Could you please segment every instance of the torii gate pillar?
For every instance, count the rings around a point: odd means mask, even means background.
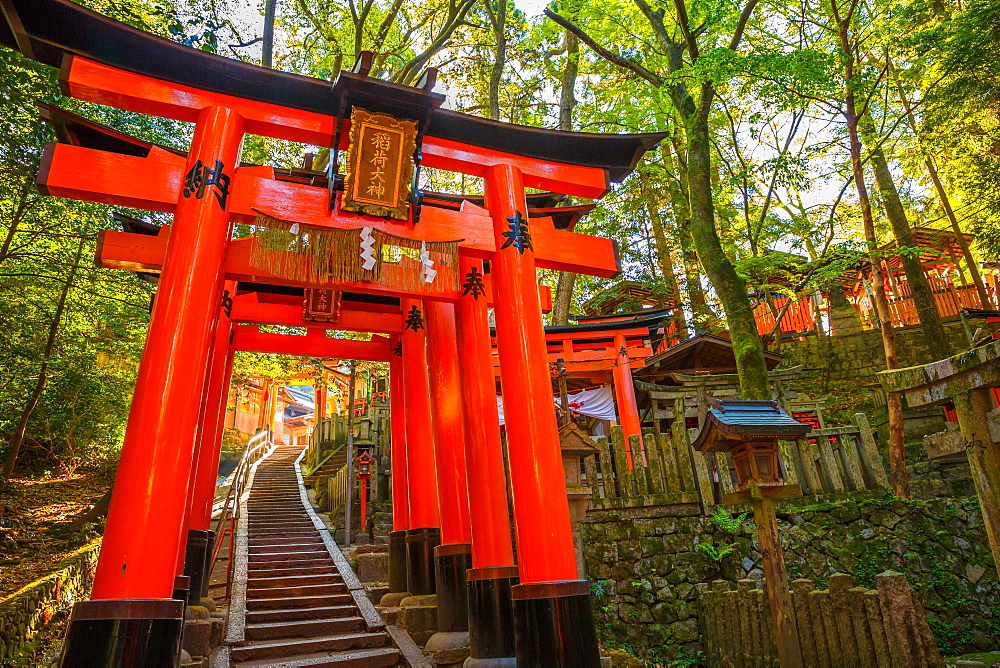
[[[437,469],[435,459],[435,436],[433,427],[429,385],[426,326],[423,300],[402,299],[401,304],[405,320],[405,328],[402,334],[402,362],[407,404],[406,411],[406,471],[408,479],[409,527],[406,531],[407,577],[407,589],[411,595],[435,594],[434,549],[440,542],[440,517]]]
[[[200,599],[208,595],[211,559],[216,533],[211,530],[212,508],[214,503],[229,389],[235,353],[232,343],[231,308],[237,285],[235,281],[225,281],[220,316],[214,330],[203,399],[202,417],[200,421],[189,496],[187,544],[183,564],[183,573],[190,577],[189,604],[200,605]]]
[[[231,235],[230,215],[220,191],[206,183],[205,170],[214,168],[220,180],[227,169],[232,175],[238,163],[244,131],[244,118],[230,108],[214,106],[200,110],[185,173],[201,176],[202,188],[195,190],[181,187],[138,376],[90,601],[75,604],[60,663],[63,668],[105,665],[109,656],[122,656],[129,665],[162,665],[164,656],[179,656],[185,602],[172,599],[179,555],[186,542],[183,530],[211,331],[218,317],[225,251]]]
[[[509,524],[507,486],[496,398],[487,307],[488,296],[483,278],[483,261],[463,256],[460,260],[460,275],[464,281],[463,290],[456,304],[457,338],[460,375],[464,398],[463,405],[469,490],[476,490],[469,496],[472,537],[472,567],[466,573],[470,640],[470,657],[465,667],[498,665],[498,660],[513,664],[515,652],[511,587],[518,584]]]
[[[500,164],[485,169],[486,203],[492,217],[497,249],[491,266],[494,277],[496,328],[504,401],[519,566],[520,584],[513,588],[517,664],[528,666],[554,666],[580,668],[599,668],[600,657],[587,582],[578,575],[557,426],[553,406],[546,345],[522,173],[514,165]]]
[[[407,587],[406,546],[405,540],[406,532],[410,527],[409,518],[409,501],[406,441],[406,404],[403,375],[402,342],[400,336],[394,336],[392,342],[393,353],[389,365],[389,389],[391,442],[390,449],[391,488],[393,511],[393,530],[389,535],[389,593],[384,596],[381,605],[386,606],[394,606],[409,594]]]
[[[441,515],[441,544],[435,548],[435,570],[438,618],[437,633],[428,642],[427,649],[451,647],[454,640],[437,634],[468,633],[468,609],[466,599],[466,572],[471,565],[471,541],[463,416],[463,390],[459,377],[455,310],[452,304],[440,302],[425,302],[427,312],[429,373],[435,435],[435,452],[438,471],[438,486]]]

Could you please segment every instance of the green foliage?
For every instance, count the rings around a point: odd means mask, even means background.
[[[712,520],[718,528],[729,534],[738,535],[742,532],[743,526],[746,521],[749,514],[748,512],[744,512],[737,516],[733,516],[725,506],[718,505],[712,515]]]
[[[716,562],[722,562],[726,557],[737,549],[736,543],[723,543],[718,545],[711,543],[699,543],[695,546],[704,553],[710,559]]]

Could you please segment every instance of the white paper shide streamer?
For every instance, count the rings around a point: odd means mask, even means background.
[[[375,247],[376,240],[372,232],[374,228],[370,226],[362,227],[361,234],[361,252],[360,256],[362,261],[362,268],[367,271],[371,270],[376,266]]]
[[[430,259],[430,255],[425,242],[421,242],[420,255],[420,259],[423,266],[422,272],[425,283],[432,283],[435,279],[438,273],[438,272],[434,267],[435,262]]]

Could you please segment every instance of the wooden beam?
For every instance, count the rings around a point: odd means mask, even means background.
[[[232,313],[232,321],[243,323],[292,326],[357,332],[400,333],[403,329],[403,319],[401,314],[397,314],[341,309],[336,323],[326,323],[303,320],[303,304],[294,305],[262,302],[250,298],[256,295],[239,295],[234,298]]]
[[[370,341],[327,338],[324,330],[314,329],[304,336],[260,332],[256,325],[244,325],[235,327],[234,346],[237,350],[308,357],[334,358],[386,362],[390,360],[391,351],[388,337],[375,337]]]
[[[64,67],[60,77],[64,93],[78,99],[136,112],[194,123],[200,109],[211,106],[222,106],[234,109],[246,119],[246,132],[307,144],[330,147],[335,133],[335,120],[332,116],[253,101],[176,84],[125,71],[75,56]],[[481,177],[490,166],[502,164],[516,165],[523,173],[526,186],[588,198],[601,198],[609,189],[606,171],[600,168],[572,165],[524,157],[432,137],[425,137],[422,146],[422,165]],[[350,134],[342,130],[343,149]]]
[[[457,211],[427,206],[423,208],[420,223],[388,221],[384,219],[345,213],[329,209],[329,192],[324,188],[274,180],[270,167],[242,167],[235,170],[228,208],[239,222],[252,223],[259,210],[272,216],[322,228],[355,229],[367,225],[404,238],[432,241],[459,241],[460,253],[489,260],[497,250],[491,219],[478,211]],[[184,164],[162,156],[142,158],[64,144],[48,144],[45,150],[37,182],[40,190],[47,195],[172,213],[183,182]],[[614,244],[612,240],[555,229],[551,217],[529,219],[537,266],[603,277],[614,277],[619,271]]]

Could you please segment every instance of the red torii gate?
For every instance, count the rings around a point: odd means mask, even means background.
[[[641,436],[641,427],[632,374],[632,368],[643,368],[646,359],[655,353],[651,341],[664,336],[663,330],[668,326],[669,312],[660,310],[646,314],[637,314],[631,317],[613,316],[591,319],[573,325],[549,326],[545,328],[548,367],[553,369],[561,359],[568,377],[584,378],[604,382],[609,374],[613,379],[613,388],[620,421],[624,433],[627,463],[632,466],[633,455],[629,443],[629,436]],[[494,357],[494,375],[500,374],[498,357]]]
[[[61,665],[102,665],[105,657],[126,651],[137,664],[177,654],[184,603],[169,598],[184,561],[185,528],[192,519],[190,481],[211,458],[207,420],[219,399],[218,370],[231,363],[231,351],[221,355],[220,305],[225,281],[247,279],[295,285],[250,265],[250,242],[230,242],[233,221],[255,218],[257,212],[318,228],[355,229],[366,226],[425,243],[458,239],[461,262],[491,259],[502,381],[508,392],[508,447],[518,543],[518,585],[513,588],[518,661],[530,665],[598,666],[599,660],[587,585],[577,574],[548,374],[535,266],[611,277],[618,269],[611,242],[557,229],[543,218],[526,219],[525,185],[593,199],[607,192],[609,176],[619,181],[661,136],[603,136],[519,128],[437,109],[443,96],[344,72],[334,84],[259,68],[177,45],[107,19],[64,0],[7,0],[1,5],[6,21],[0,41],[44,62],[60,65],[63,90],[79,99],[196,124],[188,157],[153,148],[141,156],[60,144],[47,148],[38,186],[49,194],[174,213],[174,223],[163,238],[162,270],[126,434],[91,601],[75,605]],[[273,168],[239,165],[240,148],[246,132],[343,150],[350,127],[343,108],[355,105],[422,120],[421,164],[485,178],[485,208],[463,205],[460,211],[425,208],[423,218],[397,222],[348,213],[332,205],[328,189],[276,179]],[[448,450],[434,447],[435,440],[459,434],[459,418],[491,410],[474,399],[436,420],[432,410],[423,311],[428,310],[437,401],[459,376],[481,386],[489,349],[487,336],[471,337],[484,364],[451,365],[458,352],[448,342],[485,324],[462,321],[452,330],[450,307],[422,303],[462,299],[443,285],[408,293],[377,282],[343,281],[336,288],[399,295],[408,320],[401,337],[407,401],[408,542],[431,546],[438,519],[435,467],[449,466]],[[454,491],[442,496],[463,503],[461,476],[441,476]],[[459,312],[484,321],[485,299]],[[467,540],[459,506],[453,540]],[[413,574],[419,551],[408,552],[408,570]],[[488,447],[494,439],[489,431],[479,443]]]

